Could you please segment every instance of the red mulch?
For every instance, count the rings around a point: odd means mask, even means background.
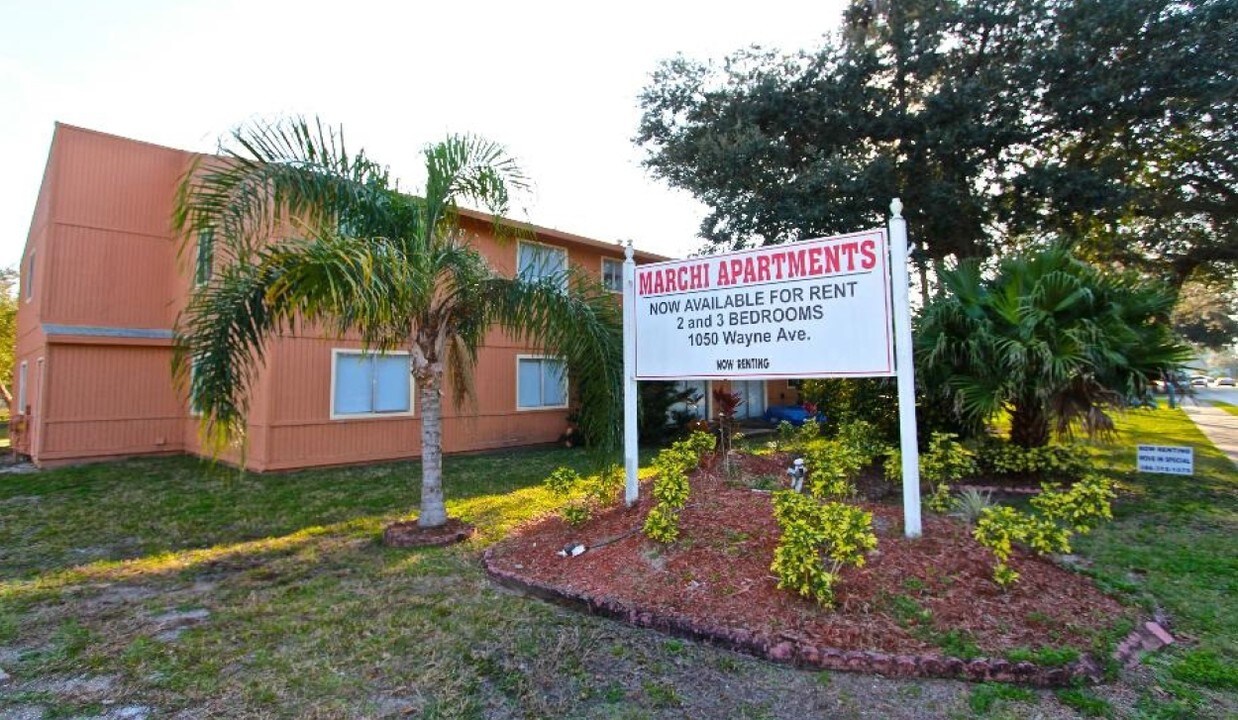
[[[941,652],[925,637],[929,632],[893,615],[891,598],[904,595],[932,612],[933,632],[963,631],[986,655],[997,656],[1014,647],[1071,646],[1087,651],[1096,633],[1130,612],[1097,589],[1088,578],[1017,549],[1009,564],[1021,574],[1018,584],[1004,592],[991,580],[992,555],[971,538],[969,529],[959,521],[926,513],[922,539],[908,540],[902,535],[902,506],[860,503],[873,513],[879,544],[862,568],[844,568],[837,590],[837,607],[830,611],[777,586],[770,567],[778,536],[770,495],[721,479],[719,473],[700,470],[692,479],[690,499],[680,518],[680,541],[664,547],[631,530],[640,528],[652,502],[647,485],[637,506],[611,508],[579,528],[568,527],[559,517],[546,517],[522,528],[488,553],[493,567],[586,596],[618,598],[649,611],[708,621],[711,625],[744,629],[766,636],[802,640],[843,650],[867,650],[901,654]],[[744,476],[782,475],[787,464],[782,458],[744,456]],[[563,558],[555,553],[570,543],[582,543],[591,549],[579,557]]]

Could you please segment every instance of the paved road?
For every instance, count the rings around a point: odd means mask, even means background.
[[[1197,388],[1195,397],[1186,399],[1183,409],[1215,446],[1228,456],[1233,464],[1238,468],[1238,417],[1210,404],[1208,400],[1219,400],[1238,406],[1238,388]]]

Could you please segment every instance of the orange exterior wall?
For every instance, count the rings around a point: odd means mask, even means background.
[[[183,395],[171,380],[171,330],[191,291],[192,252],[181,258],[170,225],[174,189],[193,156],[189,153],[64,125],[57,126],[24,258],[36,254],[34,298],[20,306],[18,317],[18,363],[28,362],[27,414],[16,419],[13,445],[42,465],[136,455],[181,452],[205,454]],[[420,454],[420,417],[415,401],[413,417],[330,418],[333,349],[361,347],[357,340],[333,338],[311,330],[269,342],[267,362],[252,388],[245,449],[224,453],[223,458],[259,471],[409,458]],[[539,353],[494,331],[481,349],[475,379],[476,407],[457,408],[444,404],[444,450],[455,452],[552,442],[566,427],[566,409],[516,411],[516,355]],[[529,225],[534,241],[568,248],[570,264],[598,274],[602,257],[623,258],[620,246]],[[495,240],[484,215],[465,211],[462,225],[499,273],[515,273],[517,240]],[[662,259],[640,252],[639,260]]]

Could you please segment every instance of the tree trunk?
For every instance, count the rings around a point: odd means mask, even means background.
[[[1015,404],[1011,417],[1011,425],[1010,436],[1012,443],[1024,448],[1042,447],[1048,444],[1050,437],[1050,425],[1048,415],[1042,403],[1033,400]]]
[[[422,482],[420,512],[418,524],[422,528],[437,527],[445,524],[447,520],[442,482],[442,419],[441,392],[443,377],[441,369],[432,366],[417,374],[420,404],[422,436],[421,456],[422,468]]]

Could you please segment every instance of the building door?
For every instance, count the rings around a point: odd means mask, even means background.
[[[742,419],[762,418],[766,409],[766,382],[762,380],[738,381],[733,379],[730,383],[731,391],[739,394],[743,401],[737,411],[737,418]]]

